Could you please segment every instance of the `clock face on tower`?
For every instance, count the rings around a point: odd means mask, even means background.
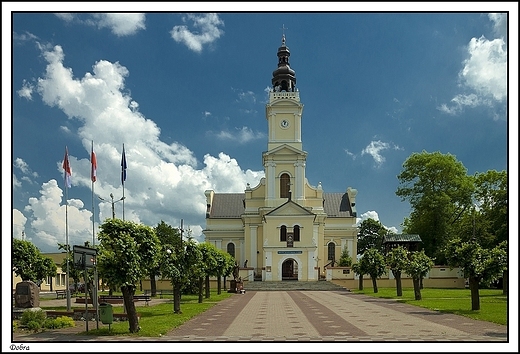
[[[284,120],[281,121],[281,127],[286,128],[289,126],[289,122],[288,121],[284,119]]]

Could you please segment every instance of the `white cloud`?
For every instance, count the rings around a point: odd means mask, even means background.
[[[126,36],[136,34],[139,30],[143,30],[146,28],[145,23],[145,14],[141,13],[105,13],[85,14],[86,19],[81,19],[85,16],[71,13],[57,13],[56,16],[69,23],[78,23],[93,26],[100,29],[104,28],[108,28],[117,36]]]
[[[496,105],[504,106],[507,99],[507,58],[508,52],[506,43],[504,40],[504,34],[507,29],[507,19],[505,15],[497,14],[490,14],[489,17],[494,23],[494,32],[501,37],[489,41],[483,35],[479,38],[472,38],[467,47],[467,57],[463,62],[463,67],[459,73],[459,80],[460,86],[463,92],[457,95],[451,100],[450,105],[446,104],[441,104],[437,109],[447,114],[456,115],[463,111],[467,107],[474,108],[480,106],[485,106],[492,107]]]
[[[199,53],[203,50],[203,45],[210,44],[217,40],[225,32],[218,26],[223,26],[224,22],[219,18],[218,14],[212,13],[199,15],[189,14],[183,17],[183,22],[192,21],[195,31],[188,29],[188,26],[184,25],[174,26],[170,33],[172,37],[176,42],[183,43],[190,49]]]
[[[402,150],[399,146],[394,145],[390,143],[386,143],[379,140],[375,141],[372,141],[367,147],[362,150],[361,155],[369,154],[374,160],[377,167],[380,167],[386,160],[384,156],[380,153],[384,150],[392,149],[397,150]]]
[[[261,132],[256,132],[256,133],[246,126],[241,128],[235,128],[237,132],[223,131],[216,134],[217,138],[223,140],[231,140],[236,141],[241,144],[249,142],[253,140],[262,139],[265,137],[265,134]]]
[[[503,38],[507,40],[507,14],[503,13],[491,13],[487,15],[492,22],[493,20],[493,31],[499,38]]]
[[[18,210],[13,208],[12,213],[12,218],[13,216],[12,225],[12,235],[13,239],[21,239],[22,237],[22,232],[24,232],[25,224],[27,220],[27,218]]]
[[[57,107],[80,126],[74,133],[83,143],[84,151],[69,151],[72,174],[72,187],[69,191],[69,232],[72,241],[81,243],[92,239],[91,200],[73,199],[78,187],[91,188],[89,154],[93,139],[98,164],[95,194],[107,200],[112,192],[116,201],[124,195],[120,179],[120,165],[123,141],[128,165],[124,194],[125,219],[154,226],[162,220],[176,228],[184,218],[185,225],[190,225],[195,238],[201,240],[206,206],[204,190],[213,189],[219,192],[243,192],[247,183],[255,186],[263,175],[263,171],[242,170],[235,159],[221,152],[218,157],[206,155],[201,168],[192,151],[177,142],[167,144],[160,140],[160,129],[156,124],[134,108],[139,106],[128,94],[125,88],[125,78],[130,74],[122,64],[102,60],[95,63],[91,72],[80,78],[74,77],[72,70],[64,65],[65,56],[60,46],[56,46],[42,55],[48,62],[45,73],[38,80],[37,91],[47,105]],[[62,190],[54,179],[42,184],[39,197],[31,198],[23,213],[27,216],[28,230],[35,240],[35,244],[50,247],[64,241],[64,221],[65,213]],[[112,216],[112,204],[95,199],[95,213],[101,221]],[[256,138],[259,134],[242,127],[235,136],[243,140]],[[114,203],[116,217],[122,217],[123,201]],[[22,160],[16,160],[17,168],[29,170]],[[62,174],[61,160],[56,162],[56,169]]]
[[[22,84],[22,88],[16,92],[21,97],[25,98],[29,100],[32,100],[32,94],[34,87],[33,85],[29,83],[24,79]]]
[[[379,221],[379,217],[377,212],[375,211],[368,211],[364,213],[363,212],[360,217],[356,218],[356,226],[359,227],[363,221],[367,220],[368,219],[372,219],[376,221]],[[398,229],[394,226],[388,227],[384,225],[383,225],[389,232],[397,234],[398,233]]]

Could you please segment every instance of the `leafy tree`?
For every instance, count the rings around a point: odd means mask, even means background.
[[[488,283],[496,279],[507,267],[507,241],[504,241],[492,249],[487,249],[483,248],[476,242],[472,241],[468,242],[464,242],[457,238],[449,241],[444,250],[446,257],[451,268],[460,267],[464,273],[464,277],[469,279],[469,285],[471,293],[472,310],[480,310],[479,288],[480,282]]]
[[[425,254],[424,250],[416,252],[412,252],[409,261],[404,269],[406,273],[412,277],[414,289],[414,294],[415,300],[421,300],[421,281],[426,275],[433,266],[435,262],[429,257]]]
[[[383,226],[381,222],[370,218],[363,221],[360,226],[358,235],[357,236],[358,240],[357,245],[357,255],[363,255],[366,250],[374,248],[383,253],[383,239],[384,235],[388,233],[388,230]]]
[[[217,271],[218,263],[217,259],[218,255],[218,249],[212,244],[205,242],[197,245],[201,253],[202,259],[200,268],[199,287],[199,303],[203,302],[202,301],[202,288],[203,280],[205,280],[206,298],[210,298],[209,280],[210,276],[217,275]]]
[[[161,220],[161,221],[154,229],[157,236],[161,245],[171,245],[174,247],[180,247],[181,243],[181,235],[179,229],[175,228]],[[149,273],[151,288],[151,296],[155,297],[157,292],[156,281],[155,279],[157,275],[160,275],[160,268],[158,264],[157,266],[150,269]]]
[[[121,289],[123,296],[125,308],[128,315],[130,333],[139,332],[138,318],[133,299],[137,285],[148,272],[150,268],[156,267],[158,260],[159,241],[152,227],[118,219],[106,219],[100,228],[98,236],[100,242],[98,256],[98,270],[101,277],[106,281],[109,286],[114,286]]]
[[[347,246],[345,246],[340,257],[339,264],[340,267],[351,267],[352,265],[352,259],[348,251],[348,250]]]
[[[472,206],[472,194],[474,189],[473,178],[467,175],[467,171],[463,164],[456,159],[454,155],[437,152],[429,153],[424,151],[420,153],[414,153],[404,162],[402,171],[397,177],[400,184],[395,194],[404,200],[408,200],[412,209],[410,216],[405,223],[405,232],[421,235],[422,245],[426,254],[431,257],[436,257],[439,262],[444,263],[444,256],[441,250],[448,238],[451,226],[458,221],[465,210]]]
[[[56,276],[57,268],[56,264],[49,258],[42,255],[39,249],[34,244],[29,241],[13,239],[12,260],[12,269],[16,275],[21,277],[22,281],[31,281],[39,285],[44,280],[49,276],[53,277]]]
[[[396,280],[396,284],[397,296],[402,296],[402,285],[401,276],[402,272],[406,267],[408,262],[409,252],[404,248],[400,246],[392,249],[387,253],[386,258],[386,263],[391,270]]]
[[[198,268],[202,260],[202,255],[195,241],[191,238],[187,240],[183,240],[180,247],[175,247],[172,245],[162,245],[162,249],[160,253],[161,257],[161,273],[165,276],[171,279],[174,291],[174,313],[178,314],[182,313],[180,306],[181,289],[183,285],[188,284],[190,280],[198,276],[199,272]]]
[[[359,271],[365,274],[369,274],[372,280],[373,287],[374,293],[378,293],[377,278],[381,276],[386,273],[386,269],[384,256],[375,248],[372,248],[365,251],[359,262]]]
[[[363,290],[364,289],[363,282],[363,278],[364,274],[362,269],[360,263],[356,263],[352,265],[352,269],[356,275],[357,274],[359,276],[359,280],[358,287],[359,290]]]

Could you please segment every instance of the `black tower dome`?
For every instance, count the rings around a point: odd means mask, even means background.
[[[284,91],[289,92],[296,91],[296,82],[295,71],[289,67],[289,59],[290,53],[288,48],[285,43],[285,34],[282,37],[282,45],[278,49],[278,67],[273,73],[272,83],[274,92]]]

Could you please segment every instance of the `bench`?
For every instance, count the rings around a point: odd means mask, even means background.
[[[63,298],[67,297],[66,296],[66,290],[57,290],[55,291],[56,293],[56,299],[57,299],[61,296]]]
[[[103,302],[115,304],[113,303],[123,303],[124,301],[123,296],[117,296],[101,295],[99,298],[99,302]],[[146,301],[146,305],[148,305],[148,302],[152,300],[150,295],[135,295],[134,294],[133,299],[134,302],[139,301]]]
[[[163,297],[161,296],[166,295],[173,295],[173,290],[159,290],[158,289],[161,300]]]

